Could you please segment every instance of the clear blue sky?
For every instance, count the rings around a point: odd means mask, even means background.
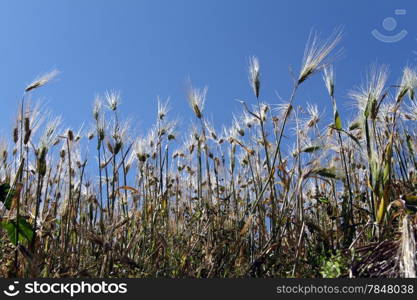
[[[344,26],[343,57],[336,62],[337,89],[339,105],[346,108],[349,101],[346,96],[348,89],[360,82],[367,67],[374,62],[387,63],[391,69],[391,83],[395,83],[402,66],[416,63],[417,40],[417,2],[393,0],[376,1],[294,0],[289,1],[243,0],[148,0],[115,1],[93,0],[1,0],[0,5],[0,100],[0,132],[9,134],[23,88],[38,75],[57,67],[62,73],[54,83],[35,92],[34,99],[43,99],[55,114],[62,114],[66,125],[75,127],[82,121],[91,121],[91,108],[95,94],[111,89],[121,90],[122,99],[121,110],[125,117],[133,118],[144,128],[148,128],[153,121],[156,111],[156,96],[171,97],[172,116],[180,116],[185,127],[192,117],[185,95],[185,82],[189,76],[195,85],[209,87],[206,109],[217,125],[230,123],[231,114],[240,110],[240,106],[234,99],[239,98],[254,103],[247,77],[248,56],[255,55],[260,58],[262,77],[262,100],[273,103],[278,101],[276,92],[284,99],[288,98],[291,82],[287,71],[290,65],[298,72],[308,34],[313,27],[327,36],[338,25]],[[320,75],[302,86],[297,103],[316,102],[331,111]],[[383,43],[370,35],[373,28],[390,37],[404,29],[409,33],[398,43]],[[395,9],[406,9],[406,15],[395,15]],[[392,17],[398,22],[395,30],[391,19],[382,24],[387,17]]]

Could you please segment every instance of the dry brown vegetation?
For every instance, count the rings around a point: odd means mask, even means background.
[[[207,89],[189,88],[187,96],[196,122],[188,133],[183,131],[178,137],[176,122],[169,119],[169,103],[159,101],[155,125],[146,136],[137,136],[119,116],[120,94],[111,91],[96,100],[93,111],[93,130],[87,133],[61,128],[60,118],[49,117],[26,98],[55,76],[55,71],[36,80],[25,88],[11,139],[4,138],[0,144],[0,197],[1,203],[0,276],[8,277],[262,277],[415,276],[416,250],[415,242],[417,197],[416,144],[417,101],[414,92],[417,87],[417,70],[407,66],[398,84],[388,84],[387,68],[373,67],[366,81],[349,95],[357,104],[357,118],[348,124],[339,115],[333,70],[330,63],[341,36],[338,32],[323,43],[314,36],[310,39],[299,74],[294,75],[294,87],[287,102],[276,104],[261,103],[261,85],[260,66],[257,58],[250,58],[249,79],[254,95],[255,106],[242,102],[242,115],[233,118],[231,127],[218,132],[205,116],[204,111]],[[323,75],[333,113],[333,122],[324,126],[316,106],[301,107],[297,103],[297,92],[310,77]],[[84,155],[86,146],[90,148],[90,156]],[[288,144],[295,144],[289,152]],[[184,144],[178,143],[185,136]]]

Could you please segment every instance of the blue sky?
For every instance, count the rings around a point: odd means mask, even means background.
[[[255,104],[248,82],[247,67],[249,56],[258,55],[261,64],[262,82],[261,99],[271,103],[278,103],[277,93],[285,100],[289,96],[291,84],[289,65],[298,73],[309,31],[315,29],[328,36],[336,26],[344,26],[344,37],[342,43],[344,54],[335,64],[338,103],[343,110],[349,107],[350,100],[346,96],[348,90],[361,81],[368,66],[376,62],[389,64],[391,72],[391,83],[395,84],[404,65],[416,63],[417,39],[417,1],[377,1],[293,0],[289,1],[245,0],[165,0],[134,1],[74,0],[17,0],[9,1],[1,0],[0,5],[0,96],[2,107],[0,111],[0,133],[9,134],[23,88],[38,75],[56,68],[62,72],[56,81],[34,93],[33,98],[42,100],[54,114],[62,115],[66,125],[76,127],[82,122],[89,123],[94,96],[109,89],[121,90],[122,99],[121,111],[125,117],[135,119],[135,126],[144,132],[153,122],[156,112],[156,96],[171,97],[172,117],[180,117],[184,129],[192,118],[185,96],[186,79],[190,77],[195,86],[209,86],[205,112],[218,126],[229,124],[233,113],[241,110],[235,99],[243,99]],[[317,103],[330,114],[331,110],[320,75],[304,83],[296,103],[302,105],[308,102]],[[375,29],[390,37],[406,29],[407,35],[397,43],[383,43],[370,34]],[[406,9],[406,15],[395,15],[395,9]]]

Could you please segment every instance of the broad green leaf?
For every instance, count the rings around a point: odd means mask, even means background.
[[[378,204],[377,211],[377,223],[379,224],[383,221],[386,211],[387,206],[387,202],[383,196],[382,198]]]
[[[326,197],[319,197],[318,200],[320,203],[325,203],[325,204],[329,203],[329,199]]]
[[[17,223],[16,220],[5,221],[1,223],[1,227],[7,232],[9,239],[15,246],[16,244],[16,226],[19,233],[19,242],[23,243],[31,241],[33,237],[33,230],[32,226],[28,223],[24,217],[20,216],[19,217]]]
[[[8,210],[11,208],[12,200],[16,190],[12,189],[8,183],[4,183],[0,185],[0,200]]]
[[[0,201],[3,202],[4,206],[8,209],[10,210],[11,208],[13,199],[17,190],[17,194],[19,194],[20,193],[21,185],[18,184],[18,179],[20,178],[23,171],[24,161],[26,160],[22,159],[18,170],[16,174],[15,179],[11,187],[9,183],[4,183],[0,185]],[[20,186],[17,189],[16,186]]]
[[[388,184],[389,182],[391,171],[392,151],[393,137],[392,133],[389,141],[385,149],[384,154],[384,158],[383,181],[384,186]]]

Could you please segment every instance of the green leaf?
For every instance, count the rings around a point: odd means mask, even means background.
[[[369,95],[366,107],[364,113],[365,118],[371,117],[372,121],[373,120],[376,118],[377,110],[377,100],[371,95]]]
[[[33,237],[33,230],[32,226],[28,223],[24,217],[20,216],[19,216],[16,223],[16,220],[5,221],[1,223],[1,227],[7,232],[9,239],[15,246],[16,244],[16,227],[17,227],[19,238],[19,242],[23,243],[31,241]]]
[[[316,174],[317,174],[324,177],[331,178],[336,178],[336,174],[333,172],[335,171],[329,168],[323,168],[318,170],[317,169]]]
[[[8,210],[10,210],[12,202],[12,201],[15,191],[13,188],[12,190],[10,186],[8,183],[4,183],[0,185],[0,200]]]
[[[385,149],[383,157],[384,164],[383,175],[383,184],[386,185],[389,183],[391,171],[392,151],[393,137],[391,134],[390,140]]]
[[[335,111],[334,115],[335,119],[335,127],[337,130],[341,130],[342,128],[342,124],[341,119],[339,115],[338,111]]]
[[[318,200],[320,203],[324,203],[325,204],[329,203],[329,199],[326,197],[319,197]]]

